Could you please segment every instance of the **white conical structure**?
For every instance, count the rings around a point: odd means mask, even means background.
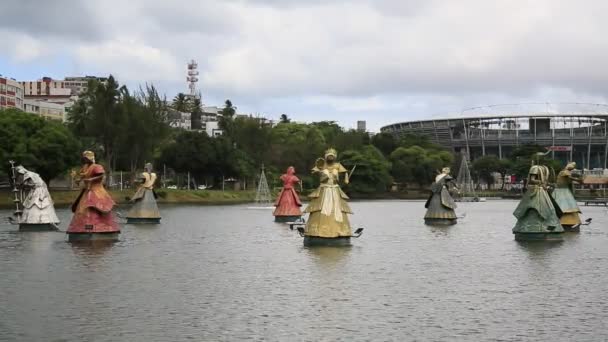
[[[474,184],[472,179],[468,165],[468,156],[465,154],[463,154],[461,163],[459,171],[456,182],[459,189],[465,196],[475,196]]]
[[[255,204],[271,206],[272,200],[270,192],[264,170],[264,166],[262,165],[261,175],[260,176],[256,193]]]

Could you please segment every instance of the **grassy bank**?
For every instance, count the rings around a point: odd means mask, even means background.
[[[161,189],[157,190],[158,198],[158,203],[165,204],[200,204],[205,205],[228,204],[235,204],[251,202],[255,199],[255,192],[251,191],[228,191],[204,190],[177,190]],[[74,191],[66,190],[51,190],[51,195],[57,207],[68,206],[77,198],[79,192],[75,190]],[[109,192],[118,204],[127,204],[130,196],[133,196],[134,191],[126,191],[113,190]],[[4,191],[0,193],[0,208],[13,208],[14,206],[12,193]]]
[[[158,195],[158,203],[163,204],[195,204],[208,205],[237,204],[253,202],[255,197],[255,191],[230,191],[208,190],[180,190],[160,189],[156,191]],[[415,189],[406,191],[394,192],[389,192],[370,194],[350,194],[350,198],[355,200],[394,199],[427,199],[430,191],[422,189]],[[63,207],[71,205],[78,195],[78,190],[52,190],[51,194],[57,207]],[[517,193],[496,191],[485,191],[477,194],[481,197],[488,197],[517,199],[521,198],[521,194]],[[120,191],[116,189],[109,192],[118,204],[128,204],[130,196],[135,192],[131,190]],[[14,204],[12,198],[12,193],[7,191],[0,191],[0,208],[13,208]],[[601,197],[596,194],[580,194],[577,192],[576,198],[579,200]],[[302,200],[307,201],[306,195],[301,195]]]

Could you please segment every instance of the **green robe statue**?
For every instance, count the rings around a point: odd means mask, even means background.
[[[527,189],[513,214],[517,218],[517,222],[513,230],[516,239],[519,240],[555,238],[564,231],[559,219],[562,214],[560,207],[547,192],[549,174],[549,170],[546,166],[540,165],[535,165],[530,168],[528,178]]]

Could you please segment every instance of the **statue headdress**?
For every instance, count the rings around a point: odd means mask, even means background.
[[[24,167],[21,165],[17,165],[19,166],[15,167],[15,171],[20,174],[25,174],[28,170]]]
[[[88,160],[93,163],[95,163],[95,156],[93,152],[87,150],[82,153],[82,157],[86,158]]]
[[[330,155],[335,156],[333,157],[337,158],[337,152],[334,148],[330,148],[326,150],[324,156],[327,157]]]
[[[566,167],[566,168],[570,168],[571,167],[572,169],[576,168],[576,162],[571,162],[567,164]]]

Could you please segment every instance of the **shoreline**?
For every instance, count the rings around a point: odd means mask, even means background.
[[[252,190],[246,191],[197,190],[184,190],[158,189],[156,192],[158,196],[157,203],[161,205],[168,204],[221,205],[233,205],[250,203],[254,202],[256,192]],[[353,194],[349,195],[351,200],[355,201],[366,200],[428,200],[428,190],[408,190],[400,192],[392,192],[369,194]],[[69,207],[79,194],[79,189],[69,190],[65,190],[51,189],[50,193],[57,208],[62,208]],[[122,190],[112,190],[108,191],[118,206],[126,206],[130,204],[129,199],[136,192],[132,189]],[[13,196],[12,192],[4,190],[0,192],[0,209],[14,209]],[[479,195],[479,196],[495,199],[517,199],[521,196],[500,192]],[[307,198],[305,194],[300,194],[302,201],[307,203]]]

